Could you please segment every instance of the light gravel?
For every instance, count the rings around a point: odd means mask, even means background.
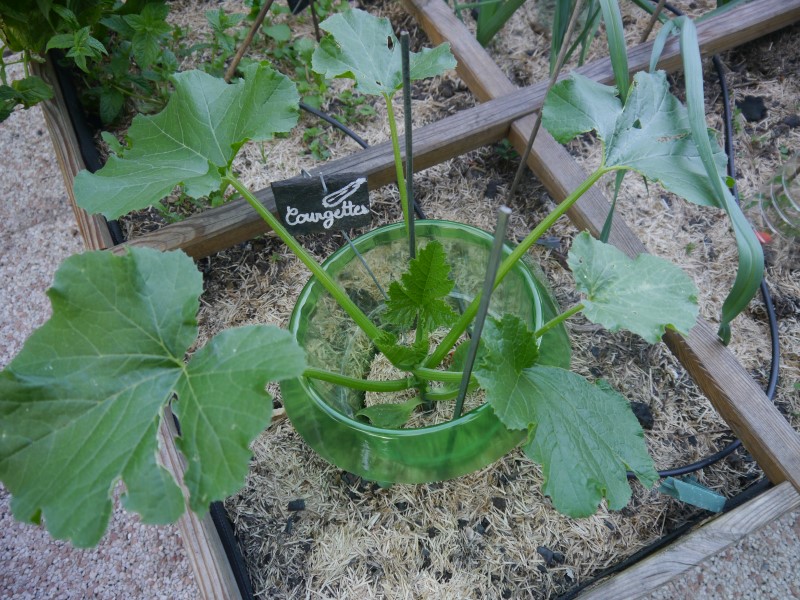
[[[28,335],[50,316],[50,305],[45,293],[60,262],[83,247],[41,111],[38,107],[17,112],[0,125],[0,293],[0,367],[5,367],[21,348]],[[44,529],[15,521],[11,515],[9,493],[0,487],[0,598],[19,600],[38,599],[59,600],[88,598],[99,599],[192,599],[200,597],[176,527],[145,527],[133,516],[125,513],[116,505],[107,534],[96,548],[86,550],[74,549],[68,543],[52,540]]]

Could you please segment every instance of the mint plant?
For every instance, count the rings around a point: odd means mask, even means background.
[[[181,421],[181,434],[177,441],[189,464],[184,480],[192,510],[203,510],[208,502],[230,495],[242,484],[249,460],[248,443],[267,425],[272,405],[265,382],[309,377],[364,391],[426,390],[430,381],[460,382],[464,345],[458,345],[477,313],[479,296],[458,312],[444,301],[452,288],[450,259],[436,240],[421,248],[400,279],[389,286],[382,318],[373,321],[231,171],[232,160],[243,144],[290,130],[296,122],[298,95],[293,83],[263,63],[244,67],[244,78],[229,85],[198,70],[174,76],[175,91],[161,114],[136,117],[128,133],[129,146],[94,175],[83,171],[75,180],[75,194],[83,208],[112,218],[157,203],[178,185],[191,197],[232,187],[256,210],[386,358],[406,376],[392,381],[372,381],[307,366],[302,350],[291,336],[273,327],[250,327],[226,331],[184,360],[195,339],[200,276],[186,255],[130,247],[123,256],[90,252],[65,261],[50,292],[54,314],[0,375],[0,478],[14,496],[12,507],[18,519],[45,523],[52,534],[82,546],[97,543],[110,514],[110,492],[120,480],[125,486],[124,504],[150,522],[174,521],[183,509],[177,483],[156,462],[156,432],[168,402]],[[623,507],[632,495],[625,471],[632,470],[642,484],[651,487],[658,478],[638,424],[626,400],[603,381],[592,382],[545,359],[544,335],[577,312],[612,331],[624,328],[655,344],[667,328],[687,333],[697,317],[697,290],[678,267],[653,256],[629,257],[582,232],[574,241],[568,257],[582,300],[532,332],[518,317],[503,314],[487,322],[471,386],[484,389],[487,402],[508,430],[521,432],[523,452],[543,467],[545,492],[558,510],[575,517],[592,514],[605,497],[611,510]],[[669,93],[663,73],[637,75],[625,100],[612,89],[576,76],[558,85],[548,97],[543,116],[545,126],[560,140],[593,130],[604,143],[602,164],[515,248],[499,266],[495,288],[557,219],[605,174],[622,169],[634,170],[693,201],[701,201],[711,184],[696,165],[697,150],[685,127],[685,108]],[[400,87],[399,47],[387,22],[355,10],[329,18],[320,25],[328,33],[314,54],[314,66],[329,77],[349,76],[363,92],[382,95],[387,101],[399,183],[404,179],[390,101]],[[355,416],[383,427],[399,427],[430,398],[419,395],[404,402],[355,410]],[[412,79],[433,76],[455,65],[448,47],[444,45],[411,56]],[[428,334],[443,327],[448,332],[434,345]],[[456,389],[448,386],[435,400],[454,398]],[[414,332],[411,344],[400,343],[402,332]],[[456,345],[451,366],[442,367]]]

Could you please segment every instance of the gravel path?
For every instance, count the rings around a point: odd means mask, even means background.
[[[4,367],[19,350],[29,334],[50,316],[50,307],[45,292],[60,261],[83,248],[41,111],[37,108],[16,112],[0,126],[0,274],[0,367]],[[0,486],[0,599],[134,599],[146,598],[193,599],[199,597],[194,579],[176,528],[145,526],[116,506],[107,535],[95,549],[76,550],[67,543],[53,540],[44,529],[16,522],[11,515],[9,494]]]
[[[25,338],[49,316],[50,308],[44,293],[60,260],[83,249],[72,215],[40,110],[36,109],[16,113],[0,126],[0,234],[0,367],[5,366],[21,347]],[[97,549],[75,550],[67,544],[51,540],[43,529],[15,522],[10,515],[9,494],[0,487],[0,598],[26,599],[129,598],[198,598],[198,592],[177,532],[174,527],[147,527],[117,508],[106,536]],[[648,598],[654,600],[681,598],[762,598],[777,599],[800,598],[800,511],[786,516],[698,567]]]

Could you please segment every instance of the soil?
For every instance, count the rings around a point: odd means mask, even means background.
[[[614,512],[602,505],[595,516],[577,521],[556,513],[541,492],[541,470],[517,450],[488,468],[454,481],[383,488],[337,469],[313,454],[286,420],[277,422],[253,444],[252,470],[243,491],[225,501],[242,547],[258,597],[292,598],[310,595],[337,597],[545,598],[563,593],[704,513],[634,482],[630,506]],[[568,325],[574,344],[573,369],[591,379],[603,378],[636,404],[647,423],[646,444],[660,469],[691,463],[713,453],[731,441],[731,432],[664,344],[649,345],[633,334],[609,333],[577,317]],[[763,97],[766,115],[750,122],[737,113],[735,135],[738,192],[748,199],[800,144],[800,88],[796,77],[800,26],[794,26],[722,55],[735,102],[750,96]],[[702,317],[716,323],[737,260],[727,219],[717,210],[691,205],[628,174],[620,196],[619,213],[651,251],[680,265],[698,284]],[[199,261],[205,276],[200,343],[227,327],[253,323],[287,324],[295,299],[309,274],[274,237],[268,235]],[[517,161],[500,145],[475,151],[423,171],[415,177],[416,197],[429,217],[463,221],[490,231],[514,174]],[[767,277],[778,313],[782,359],[776,404],[795,428],[800,428],[800,402],[795,386],[800,379],[800,273],[797,244],[767,246]],[[518,86],[546,78],[549,43],[542,3],[528,2],[490,47],[494,57]],[[304,127],[318,124],[305,115],[295,135],[264,146],[249,144],[235,163],[245,182],[255,190],[317,164],[298,142]],[[733,353],[758,382],[766,384],[771,360],[765,304],[757,297],[734,323]],[[454,72],[414,85],[414,126],[431,122],[476,103]],[[560,305],[569,306],[579,301],[563,259],[577,230],[562,219],[530,254],[547,276]],[[694,475],[698,482],[729,499],[763,476],[751,457],[742,450]],[[529,174],[513,202],[509,238],[520,240],[554,206],[542,184]],[[395,186],[372,191],[373,227],[402,218]],[[369,2],[369,11],[390,16],[396,29],[409,29],[414,49],[425,42],[424,35],[395,2]],[[371,144],[388,138],[385,109],[376,103],[376,115],[361,122],[357,132]],[[340,234],[303,236],[303,245],[321,260],[345,242]],[[588,168],[597,163],[599,145],[587,135],[568,146],[574,157]],[[713,76],[707,76],[706,93],[709,126],[721,131],[719,88]],[[626,2],[626,37],[634,44],[647,20]],[[356,151],[355,144],[330,130],[333,158]],[[681,3],[681,8],[702,12],[710,2]],[[601,54],[602,29],[589,58]],[[682,77],[671,77],[677,95],[681,97]],[[292,510],[289,503],[304,499],[304,510]],[[272,385],[276,406],[280,406],[280,392]],[[611,198],[613,181],[603,182]]]

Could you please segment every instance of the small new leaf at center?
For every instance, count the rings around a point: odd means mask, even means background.
[[[439,242],[433,241],[426,245],[410,263],[408,271],[402,275],[401,280],[392,282],[388,290],[389,299],[384,317],[387,322],[409,329],[415,325],[429,332],[437,327],[450,324],[455,320],[456,314],[444,300],[453,288],[454,282],[449,278],[450,270],[443,247]]]

